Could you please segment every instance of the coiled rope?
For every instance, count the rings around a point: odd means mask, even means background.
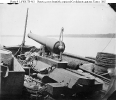
[[[98,65],[108,68],[114,68],[116,65],[116,55],[114,54],[101,52],[98,52],[96,58],[96,62],[94,62]]]

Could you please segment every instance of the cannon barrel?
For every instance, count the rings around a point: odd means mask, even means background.
[[[29,33],[28,36],[30,38],[43,45],[47,47],[48,49],[49,50],[54,53],[59,54],[61,53],[59,52],[64,52],[65,48],[65,46],[64,42],[56,40],[57,39],[52,38],[44,37],[31,33]]]

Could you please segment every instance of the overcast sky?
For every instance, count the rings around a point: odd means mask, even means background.
[[[0,4],[0,25],[2,30],[0,33],[2,33],[4,35],[22,35],[24,32],[25,21],[26,15],[26,11],[28,7],[29,9],[28,19],[27,28],[27,33],[31,32],[30,31],[30,29],[33,33],[41,35],[48,35],[57,34],[57,35],[60,33],[61,27],[64,27],[65,33],[63,34],[99,34],[116,33],[116,12],[115,12],[106,4],[92,4],[70,3],[55,3],[40,3],[36,4],[20,4],[16,5]]]

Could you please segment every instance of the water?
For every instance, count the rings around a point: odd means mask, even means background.
[[[51,4],[53,3],[47,4],[39,4],[38,2],[38,5],[25,5],[27,6],[19,5],[15,6],[17,5],[12,6],[2,5],[0,10],[2,16],[0,16],[0,25],[2,25],[2,30],[0,34],[5,35],[22,35],[20,34],[24,32],[25,19],[26,15],[26,9],[29,8],[28,19],[27,24],[26,33],[29,33],[31,30],[33,34],[43,35],[59,35],[60,32],[62,27],[64,27],[64,35],[67,34],[95,34],[105,34],[116,33],[116,13],[112,10],[108,4],[104,3],[95,4],[91,4],[87,3],[88,4],[81,3],[63,4]],[[106,52],[115,53],[115,46],[116,48],[115,38],[112,39],[103,37],[104,38],[90,38],[68,37],[64,37],[64,41],[66,45],[65,53],[66,52],[68,52],[76,55],[85,56],[90,56],[95,57],[97,53],[102,51]],[[7,37],[4,36],[0,37],[0,44],[8,46],[9,45],[20,45],[22,42],[22,37],[15,36],[11,37],[11,36]],[[31,45],[33,45],[38,47],[41,45],[28,38],[26,38],[26,44]]]
[[[96,57],[97,53],[98,52],[104,51],[103,52],[115,53],[115,46],[116,48],[115,38],[110,39],[112,38],[80,38],[76,37],[78,38],[70,37],[64,37],[64,40],[63,40],[65,44],[66,48],[65,47],[65,52],[71,53],[77,55],[85,57],[87,56],[92,57]],[[12,37],[1,37],[0,41],[2,42],[0,44],[7,46],[16,45],[20,45],[22,43],[23,37],[19,36],[21,37],[17,37],[16,36]],[[27,37],[26,38],[25,44],[28,45],[30,45],[38,47],[40,47],[40,44],[34,41]]]

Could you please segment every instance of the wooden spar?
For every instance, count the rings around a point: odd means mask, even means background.
[[[86,61],[91,63],[95,63],[95,60],[86,58],[72,54],[64,52],[62,55],[67,56],[69,57],[78,59]]]
[[[26,45],[25,44],[25,40],[26,32],[27,25],[28,13],[28,9],[30,8],[27,8],[27,11],[25,23],[24,36],[23,37],[22,46]]]

